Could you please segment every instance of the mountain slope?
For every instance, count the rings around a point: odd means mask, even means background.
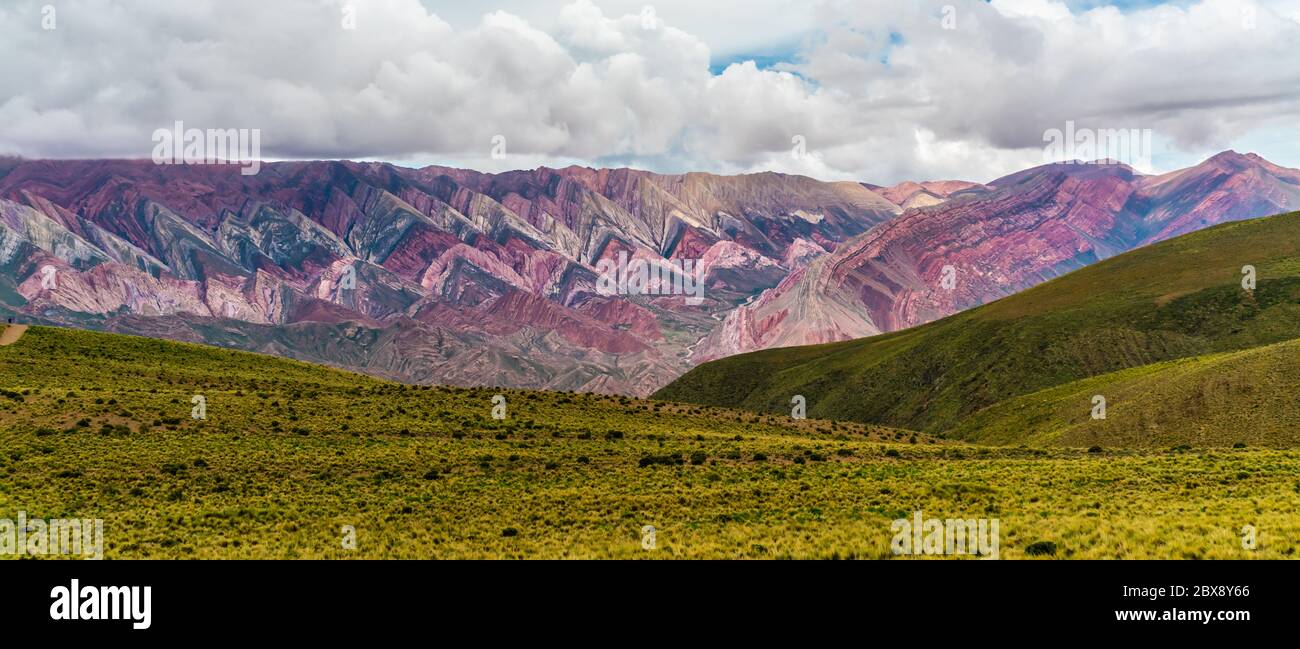
[[[630,170],[548,169],[494,175],[435,167],[408,169],[380,163],[294,162],[266,164],[256,176],[243,176],[231,165],[158,166],[145,161],[10,161],[0,166],[0,266],[14,286],[0,286],[2,307],[32,320],[233,345],[415,381],[647,394],[688,368],[688,347],[717,323],[712,315],[777,282],[795,265],[834,248],[901,210],[858,183],[827,183],[781,174],[667,176]],[[704,305],[684,305],[682,297],[600,295],[595,265],[622,255],[652,263],[691,259],[706,286]],[[361,329],[373,330],[362,347],[345,343]],[[44,282],[46,267],[56,272],[58,282]]]
[[[697,362],[757,349],[844,340],[907,328],[985,303],[1122,252],[1214,224],[1281,213],[1300,207],[1300,171],[1280,168],[1255,155],[1224,152],[1195,167],[1162,176],[1141,176],[1121,164],[1055,164],[1029,169],[994,181],[980,191],[959,191],[940,204],[912,209],[810,263],[805,272],[791,275],[747,305],[737,309],[692,352]],[[891,188],[880,191],[901,200],[907,194]]]
[[[1296,422],[1300,420],[1300,357],[1300,339],[1231,352],[1166,361],[1087,378],[999,402],[961,421],[949,435],[978,443],[1117,447],[1226,446],[1241,443],[1251,446],[1292,447],[1300,443]],[[1106,418],[1093,419],[1093,398],[1101,395],[1106,401]]]
[[[1300,217],[1291,214],[1221,225],[1120,255],[1004,299],[923,326],[864,339],[817,346],[767,350],[723,359],[697,367],[656,394],[657,398],[783,412],[794,394],[805,395],[810,415],[829,416],[938,432],[950,430],[981,409],[1005,400],[1084,378],[1166,360],[1249,348],[1287,340],[1300,336]],[[1259,273],[1255,291],[1242,289],[1242,267],[1249,264]]]

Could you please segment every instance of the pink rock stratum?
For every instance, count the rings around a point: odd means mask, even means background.
[[[201,342],[289,356],[407,381],[648,394],[701,361],[748,350],[847,339],[911,326],[989,301],[1113,254],[1220,222],[1267,215],[1300,208],[1300,172],[1228,151],[1192,168],[1161,176],[1142,176],[1118,165],[1054,165],[1032,169],[983,185],[961,181],[909,182],[885,188],[768,173],[728,177],[696,173],[673,176],[631,170],[549,169],[492,174],[436,167],[409,169],[379,163],[299,162],[265,164],[256,176],[242,176],[235,166],[159,166],[139,161],[0,161],[0,308],[32,320]],[[601,295],[597,290],[596,263],[622,254],[660,264],[689,259],[703,269],[705,303],[691,305],[680,295]]]

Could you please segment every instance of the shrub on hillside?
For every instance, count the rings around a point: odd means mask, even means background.
[[[1027,546],[1025,551],[1027,555],[1034,556],[1054,556],[1057,551],[1057,547],[1055,543],[1051,541],[1037,541]]]

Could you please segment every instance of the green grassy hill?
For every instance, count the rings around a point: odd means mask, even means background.
[[[1201,446],[1228,446],[1239,444],[1284,447],[1295,446],[1300,437],[1296,425],[1300,417],[1300,339],[1246,350],[1174,360],[1088,378],[999,402],[965,419],[949,433],[954,437],[983,444],[1052,444],[1082,447],[1096,445],[1168,447],[1186,443]],[[1092,399],[1099,394],[1106,399],[1106,418],[1092,418]]]
[[[1300,219],[1293,214],[1221,225],[1112,258],[1009,297],[929,324],[888,335],[826,345],[768,350],[722,359],[698,367],[657,393],[656,398],[782,413],[793,394],[805,395],[810,416],[846,419],[942,433],[952,430],[970,438],[1012,442],[1045,435],[1039,428],[1008,432],[975,433],[964,420],[991,405],[1083,379],[1168,360],[1247,349],[1300,337]],[[1154,437],[1104,437],[1113,444],[1197,439],[1197,431],[1183,427],[1190,415]],[[1256,267],[1257,289],[1248,292],[1240,286],[1244,265]],[[1300,430],[1267,436],[1271,443],[1300,443]],[[1223,432],[1211,438],[1226,441],[1252,434]],[[1186,376],[1182,385],[1191,392],[1205,387]],[[1128,422],[1124,435],[1141,430],[1139,423]],[[1091,405],[1086,399],[1077,412],[1088,417]],[[1285,422],[1283,409],[1266,416]],[[1058,435],[1056,441],[1072,443],[1076,436]],[[1105,394],[1104,385],[1090,384],[1090,388]]]
[[[491,419],[493,390],[406,386],[278,358],[158,340],[34,326],[14,344],[0,347],[0,518],[103,518],[106,558],[778,558],[890,558],[891,522],[921,509],[927,517],[1000,518],[1002,558],[1022,558],[1052,542],[1056,558],[1293,558],[1300,535],[1293,507],[1300,489],[1300,451],[1255,449],[1160,451],[995,448],[943,443],[906,431],[623,398],[506,390],[507,419]],[[1247,523],[1259,528],[1259,549],[1243,550],[1238,531]],[[206,398],[206,419],[191,418],[195,395]],[[642,527],[656,527],[656,548],[642,547]],[[342,547],[344,525],[356,529],[356,549]]]

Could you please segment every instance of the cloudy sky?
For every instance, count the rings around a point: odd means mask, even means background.
[[[5,0],[0,6],[0,153],[33,157],[149,157],[153,131],[182,120],[187,127],[259,129],[265,159],[350,158],[499,170],[547,165],[631,166],[665,172],[770,170],[887,184],[906,179],[958,178],[982,181],[1044,161],[1044,132],[1074,122],[1081,129],[1150,129],[1153,135],[1152,171],[1185,167],[1226,148],[1256,152],[1282,165],[1300,167],[1300,0],[1072,0],[309,0]],[[493,156],[497,136],[505,141],[504,156]]]

